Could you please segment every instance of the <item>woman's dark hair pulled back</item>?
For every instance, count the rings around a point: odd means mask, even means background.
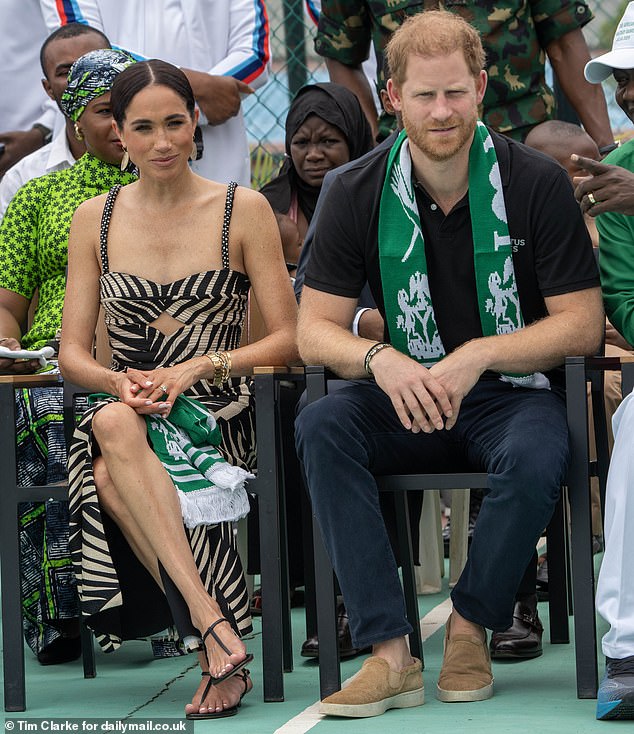
[[[124,123],[127,109],[135,95],[147,87],[154,85],[162,85],[169,88],[182,98],[192,119],[194,118],[195,100],[191,86],[185,74],[177,67],[167,62],[156,59],[146,61],[131,65],[117,76],[111,90],[111,108],[114,119],[119,127]]]

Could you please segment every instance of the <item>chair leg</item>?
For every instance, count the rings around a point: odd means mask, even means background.
[[[394,492],[397,533],[399,540],[399,551],[402,574],[402,580],[408,621],[412,627],[412,631],[409,636],[411,654],[420,659],[424,667],[422,642],[421,637],[419,615],[413,559],[408,505],[406,492]]]
[[[313,535],[312,509],[302,474],[303,483],[301,501],[301,515],[304,561],[305,616],[306,624],[306,638],[309,639],[317,634],[315,579],[315,570],[313,556],[314,541]]]
[[[284,672],[292,672],[293,666],[292,633],[291,618],[287,527],[286,502],[286,487],[284,469],[285,456],[284,451],[284,443],[282,439],[282,406],[280,394],[282,387],[278,381],[273,382],[273,408],[276,419],[274,437],[276,449],[274,453],[276,460],[276,470],[278,493],[280,558],[280,567],[282,590],[282,644],[283,666]]]
[[[7,478],[1,492],[0,533],[1,552],[0,561],[2,608],[4,697],[4,707],[7,712],[26,711],[23,629],[22,624],[19,537],[19,521],[17,515],[17,476],[14,437],[11,431],[0,431],[0,454],[3,458],[3,475]],[[0,424],[4,425],[15,426],[15,399],[13,386],[3,384],[0,388]]]
[[[335,599],[334,576],[330,560],[325,547],[320,529],[315,518],[313,519],[314,554],[315,576],[316,610],[319,646],[320,699],[323,699],[341,689],[341,679],[336,622],[336,608]]]
[[[82,654],[84,678],[96,678],[96,670],[95,655],[93,643],[93,636],[92,632],[83,621],[81,622],[80,633]]]
[[[2,583],[2,622],[3,644],[4,706],[7,712],[26,711],[24,655],[20,585],[20,574],[18,522],[14,505],[13,513],[4,513],[1,521],[2,531],[1,579]]]
[[[549,583],[548,587],[549,601],[550,635],[551,644],[570,643],[568,615],[567,551],[566,544],[567,529],[564,508],[565,498],[563,494],[556,506],[554,513],[547,530],[547,543]]]
[[[258,375],[255,380],[256,402],[256,431],[259,455],[257,484],[260,538],[261,580],[263,601],[262,612],[262,649],[264,702],[280,702],[284,700],[283,666],[285,633],[282,605],[288,603],[288,580],[282,580],[282,567],[280,555],[282,551],[278,492],[279,486],[275,439],[276,431],[270,428],[275,404],[274,381],[272,375]]]
[[[598,685],[595,610],[594,603],[594,573],[591,538],[591,519],[587,417],[586,380],[584,365],[567,363],[566,369],[567,405],[571,460],[568,475],[568,484],[570,507],[572,582],[574,609],[575,644],[578,698],[596,698]]]

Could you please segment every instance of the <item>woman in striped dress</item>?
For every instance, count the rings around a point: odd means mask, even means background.
[[[188,718],[233,715],[252,682],[242,669],[248,653],[238,636],[250,629],[247,593],[230,523],[239,511],[218,505],[223,492],[211,491],[197,521],[188,516],[191,493],[181,484],[180,467],[171,466],[176,455],[192,457],[191,444],[184,449],[178,441],[193,439],[189,424],[177,422],[191,397],[214,414],[219,432],[218,452],[233,468],[253,469],[255,450],[252,397],[246,377],[257,364],[286,364],[297,359],[295,340],[296,307],[286,272],[276,221],[266,201],[257,192],[211,182],[194,174],[189,167],[197,112],[188,80],[175,66],[156,60],[135,64],[136,73],[122,73],[111,94],[116,131],[141,177],[130,190],[117,188],[77,209],[69,242],[69,276],[64,311],[60,366],[67,380],[103,394],[81,421],[70,450],[71,546],[83,611],[105,650],[113,650],[123,640],[162,630],[173,616],[182,637],[203,638],[200,659],[203,679],[187,711]],[[269,333],[260,343],[239,347],[249,287],[253,287]],[[111,370],[99,366],[90,353],[100,304],[104,311],[113,356]],[[176,423],[182,427],[168,436],[166,453],[159,453],[155,435],[171,431]]]

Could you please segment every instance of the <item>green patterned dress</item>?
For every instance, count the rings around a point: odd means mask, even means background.
[[[66,278],[68,237],[73,214],[83,201],[106,192],[117,183],[125,184],[134,180],[134,176],[87,153],[70,168],[29,181],[16,193],[0,226],[0,287],[31,299],[38,292],[38,304],[31,326],[21,341],[25,348],[37,349],[54,338],[61,324]],[[79,614],[76,587],[68,550],[68,512],[66,503],[49,502],[45,503],[23,503],[20,514],[21,584],[25,638],[34,653],[40,652],[69,630]],[[22,485],[39,485],[63,480],[66,476],[66,450],[63,429],[61,388],[39,388],[15,392],[18,445],[18,479]]]

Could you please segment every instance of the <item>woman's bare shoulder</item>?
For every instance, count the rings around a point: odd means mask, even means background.
[[[273,222],[275,222],[273,211],[267,199],[259,192],[246,187],[238,186],[236,190],[234,203],[236,216],[241,221],[251,224],[255,221],[265,224],[269,224],[269,219]]]
[[[74,221],[89,222],[96,218],[101,218],[106,200],[108,194],[100,194],[81,203],[75,212]]]

